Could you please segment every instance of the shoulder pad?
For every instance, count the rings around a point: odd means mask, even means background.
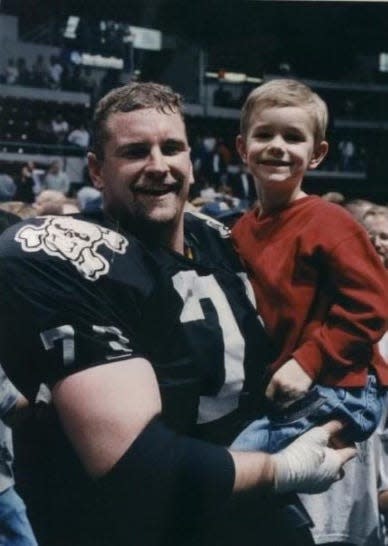
[[[217,231],[221,237],[226,239],[230,238],[231,232],[229,228],[221,222],[207,215],[200,212],[193,212],[191,211],[186,213],[186,218],[189,218],[189,216],[192,216],[209,227]]]
[[[104,247],[115,253],[124,254],[128,246],[128,241],[123,235],[100,225],[76,219],[70,216],[47,216],[35,218],[18,226],[14,238],[16,242],[20,244],[24,252],[33,253],[41,251],[50,256],[54,256],[69,262],[87,279],[93,281],[108,273],[110,266],[108,261],[101,252]]]

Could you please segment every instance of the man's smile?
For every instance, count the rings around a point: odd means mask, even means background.
[[[178,193],[180,186],[177,182],[173,184],[168,185],[161,187],[141,187],[133,188],[133,193],[138,194],[148,195],[155,196],[161,196],[166,195],[169,193]]]

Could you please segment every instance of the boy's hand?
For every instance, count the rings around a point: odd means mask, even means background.
[[[265,393],[266,397],[280,406],[285,407],[307,392],[312,384],[312,380],[295,359],[290,359],[274,374],[269,383]]]

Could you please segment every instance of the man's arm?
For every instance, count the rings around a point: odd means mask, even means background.
[[[96,367],[72,375],[60,381],[52,391],[54,404],[57,409],[64,428],[88,473],[97,478],[109,473],[126,452],[131,452],[130,446],[140,437],[151,421],[159,415],[161,410],[161,403],[158,385],[152,367],[146,359],[137,358]],[[320,434],[318,441],[305,435],[299,439],[301,444],[292,453],[289,448],[274,456],[263,453],[245,453],[231,452],[235,472],[233,490],[237,492],[257,487],[287,490],[287,480],[292,481],[291,489],[304,490],[309,487],[307,483],[310,479],[314,488],[318,487],[322,479],[328,481],[326,487],[335,480],[340,468],[355,453],[352,448],[336,451],[335,470],[329,468],[333,475],[323,477],[319,475],[319,469],[324,461],[330,459],[326,448],[329,434],[339,428],[335,425],[328,428],[329,433]],[[204,453],[203,460],[206,467],[208,443],[196,441],[195,449],[197,454]],[[168,442],[172,449],[176,443],[181,454],[185,449],[182,445],[183,440],[178,437]],[[143,456],[152,458],[152,453],[147,453]],[[180,455],[179,462],[186,458]],[[224,448],[215,448],[225,452]],[[307,464],[311,460],[311,469]]]
[[[161,412],[161,402],[158,385],[153,370],[145,359],[137,358],[91,368],[69,376],[58,382],[52,390],[53,402],[58,412],[64,428],[88,473],[94,477],[102,476],[110,470],[131,445],[150,421]]]

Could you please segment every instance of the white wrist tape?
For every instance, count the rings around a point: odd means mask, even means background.
[[[336,451],[327,447],[329,436],[328,432],[324,429],[320,427],[315,427],[300,437],[286,448],[273,456],[275,465],[275,492],[282,493],[293,491],[301,493],[318,493],[324,491],[335,481],[340,479],[341,459]]]

